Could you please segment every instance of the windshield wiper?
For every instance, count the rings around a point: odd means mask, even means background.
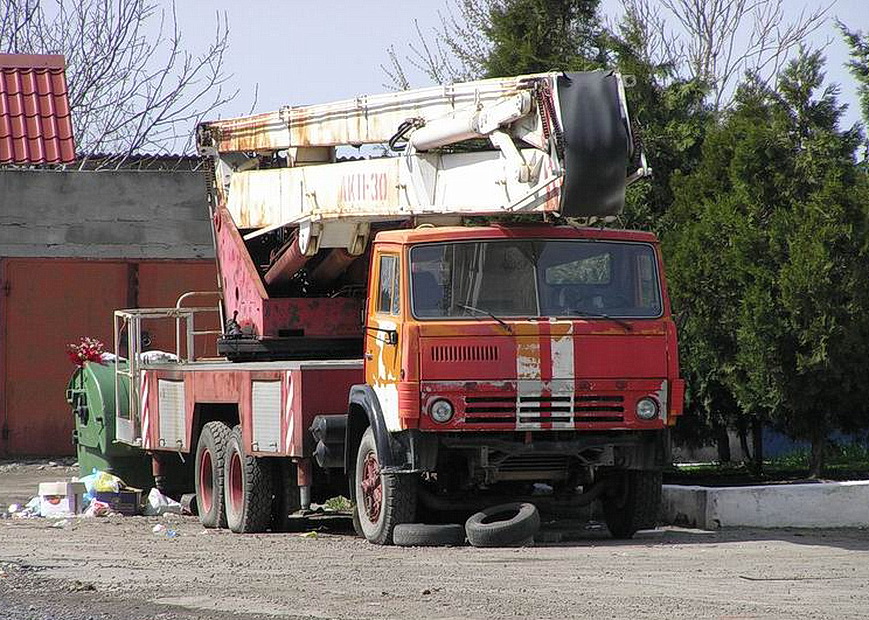
[[[506,331],[512,335],[513,331],[511,327],[504,321],[489,311],[480,309],[475,307],[463,304],[455,304],[460,308],[486,315],[498,322]]]
[[[628,321],[602,313],[590,312],[579,310],[572,310],[570,314],[588,318],[600,318],[612,321],[623,327],[628,331],[632,331],[633,327]]]

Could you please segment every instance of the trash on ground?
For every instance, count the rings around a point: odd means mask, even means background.
[[[61,529],[64,528],[68,526],[70,522],[66,519],[62,519],[51,524],[50,527],[55,528]]]
[[[93,502],[98,501],[107,504],[112,512],[127,516],[134,516],[140,514],[141,498],[142,490],[128,487],[115,492],[95,491]]]
[[[312,530],[308,532],[300,534],[299,533],[299,537],[313,539],[317,539],[319,536],[317,532]]]
[[[39,507],[39,514],[44,517],[81,514],[83,507],[83,497],[86,491],[85,483],[77,482],[58,481],[60,482],[44,482],[39,484],[38,493],[40,502]]]
[[[169,513],[178,514],[182,514],[182,507],[180,503],[164,495],[157,488],[152,488],[148,495],[144,510],[145,516],[157,516]]]
[[[111,507],[108,503],[95,499],[90,502],[87,508],[82,514],[85,517],[102,517],[110,515],[112,511]]]
[[[89,591],[95,591],[96,587],[91,583],[83,582],[76,579],[67,587],[70,592]]]
[[[126,487],[125,483],[121,478],[109,473],[97,470],[93,470],[91,474],[80,478],[80,482],[84,483],[87,488],[88,495],[92,496],[97,492],[117,492]]]

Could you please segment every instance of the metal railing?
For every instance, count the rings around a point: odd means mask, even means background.
[[[174,308],[144,308],[115,310],[114,315],[114,369],[115,405],[118,441],[140,445],[142,441],[141,432],[141,420],[143,403],[141,381],[143,362],[143,320],[175,320],[175,362],[190,363],[196,361],[195,340],[197,336],[221,334],[221,330],[196,330],[195,317],[207,313],[217,313],[222,320],[221,296],[219,292],[194,291],[180,295]],[[215,296],[218,300],[217,306],[187,307],[182,305],[187,299],[197,296]],[[125,377],[129,382],[127,410],[121,409],[121,383]],[[125,368],[123,360],[128,361]]]

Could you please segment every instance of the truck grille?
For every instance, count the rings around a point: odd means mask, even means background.
[[[521,423],[551,423],[572,424],[577,422],[588,423],[603,423],[622,422],[624,418],[624,395],[598,395],[576,394],[571,405],[571,397],[563,395],[555,396],[522,395],[516,396],[465,396],[465,422],[469,424],[515,424],[518,418]]]

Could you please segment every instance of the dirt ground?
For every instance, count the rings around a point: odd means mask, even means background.
[[[347,520],[332,521],[314,535],[288,534],[237,535],[202,528],[195,517],[162,517],[71,518],[65,527],[52,527],[56,519],[0,519],[0,618],[19,620],[233,619],[269,618],[486,618],[866,618],[869,607],[869,532],[862,530],[731,530],[710,532],[672,528],[640,533],[630,542],[610,540],[600,524],[550,524],[534,547],[512,549],[376,547],[351,535]],[[22,467],[0,466],[0,513],[12,499],[24,502],[35,492],[37,481],[63,478],[68,468],[32,464]],[[151,530],[159,523],[166,529],[156,534]]]

